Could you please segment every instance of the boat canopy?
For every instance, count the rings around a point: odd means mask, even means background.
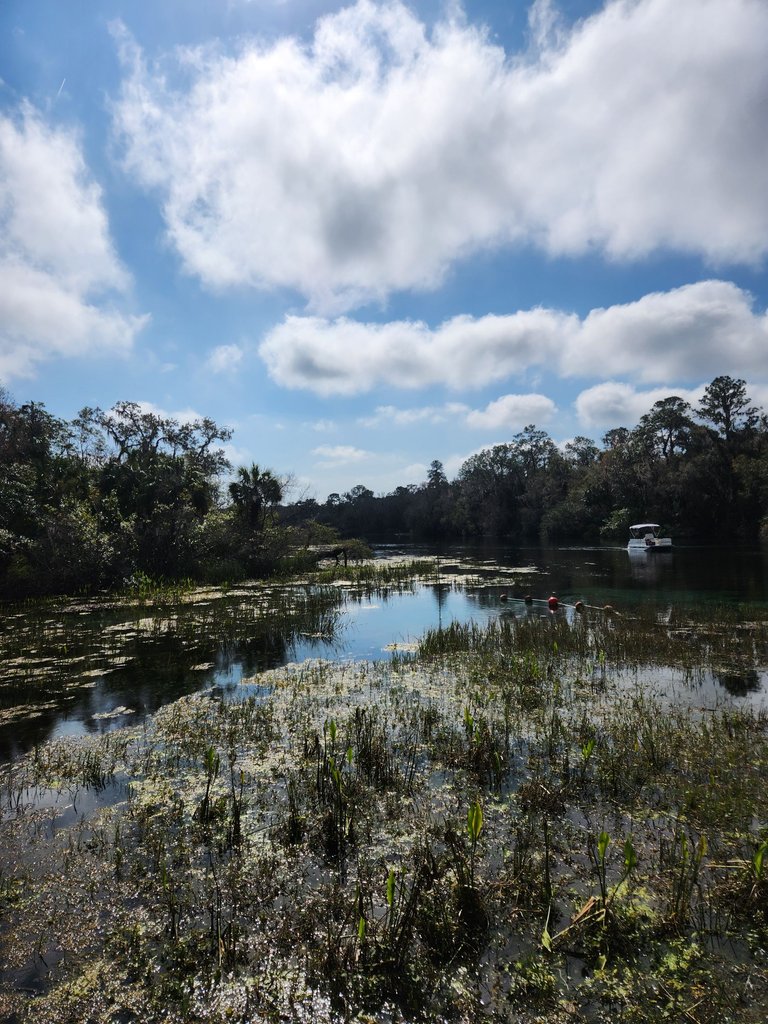
[[[646,529],[654,530],[659,529],[660,524],[654,523],[644,523],[640,524],[636,524],[629,527],[630,530],[648,530]]]

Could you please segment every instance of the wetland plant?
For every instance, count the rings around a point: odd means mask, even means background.
[[[214,806],[211,796],[212,788],[220,770],[220,758],[214,746],[210,746],[205,749],[204,758],[205,782],[205,792],[197,812],[197,818],[203,826],[208,825],[212,819]]]
[[[475,800],[468,808],[467,815],[467,829],[470,845],[470,858],[469,885],[474,889],[475,881],[475,864],[477,852],[477,845],[481,834],[483,830],[484,820],[482,806],[479,801]]]
[[[700,871],[708,846],[705,836],[701,834],[696,841],[692,841],[678,825],[670,844],[663,844],[659,862],[669,865],[670,877],[670,888],[666,918],[668,925],[673,931],[682,932],[687,928],[690,919],[693,895],[698,885]]]
[[[314,784],[316,798],[323,811],[321,829],[322,845],[328,860],[336,863],[340,872],[344,872],[348,845],[354,843],[354,804],[352,799],[351,784],[344,767],[353,765],[354,755],[352,748],[342,749],[340,743],[337,749],[338,726],[334,718],[324,722],[322,743],[317,733],[309,750],[315,761]]]
[[[110,739],[44,746],[4,777],[0,858],[0,937],[8,972],[0,982],[0,1015],[24,1024],[111,1024],[120,1021],[284,1021],[289,1024],[391,1021],[592,1021],[763,1024],[768,1003],[767,915],[768,728],[759,711],[706,713],[648,694],[640,667],[655,656],[681,655],[681,636],[663,637],[679,623],[648,625],[651,639],[631,636],[647,623],[597,617],[571,626],[547,621],[489,628],[455,627],[427,639],[426,655],[375,666],[306,665],[270,673],[259,696],[223,701],[204,696],[182,698],[135,728],[117,729]],[[63,801],[111,774],[128,780],[129,798],[66,824],[43,783],[59,785]],[[232,637],[248,630],[271,603],[229,617]],[[16,988],[26,964],[35,963],[39,996],[32,1002]],[[208,612],[200,606],[181,631],[187,644]],[[616,681],[618,657],[638,673],[634,683]],[[589,682],[604,650],[604,687]],[[262,600],[253,589],[233,602]],[[715,628],[695,621],[701,638]]]
[[[477,883],[477,861],[478,843],[484,827],[484,816],[480,801],[476,800],[468,805],[465,828],[465,837],[449,822],[445,825],[444,839],[450,858],[450,863],[456,882],[453,899],[456,910],[456,927],[460,942],[472,940],[485,930],[489,924],[483,898]]]

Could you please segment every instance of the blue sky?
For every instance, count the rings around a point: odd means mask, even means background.
[[[425,480],[430,461],[440,459],[453,477],[466,457],[535,423],[559,442],[634,423],[658,399],[674,393],[694,402],[719,373],[745,378],[754,402],[768,410],[768,6],[764,0],[567,0],[340,4],[314,0],[165,0],[155,4],[110,0],[5,0],[0,7],[0,380],[18,402],[34,399],[68,419],[84,406],[131,400],[181,418],[204,414],[234,429],[230,455],[236,464],[256,462],[292,479],[292,496],[324,497],[362,483],[378,493]]]

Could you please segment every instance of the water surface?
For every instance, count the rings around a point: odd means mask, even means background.
[[[209,592],[194,606],[152,613],[145,608],[118,609],[108,600],[80,605],[64,602],[4,609],[0,632],[4,657],[0,677],[0,762],[12,760],[41,742],[63,736],[102,732],[137,721],[185,693],[215,687],[231,693],[263,669],[309,658],[348,660],[387,658],[413,645],[426,630],[472,620],[480,624],[499,617],[549,615],[545,601],[553,592],[561,599],[562,615],[571,616],[577,599],[596,609],[609,604],[627,614],[639,606],[654,607],[663,616],[674,608],[707,605],[768,605],[768,555],[765,551],[734,548],[676,547],[670,554],[629,554],[623,546],[575,546],[561,547],[382,547],[376,554],[386,558],[436,557],[435,576],[407,591],[391,590],[372,595],[344,591],[341,617],[333,634],[261,628],[248,637],[213,643],[195,623],[201,607],[209,604],[213,621],[219,602],[250,600],[247,591],[237,597]],[[712,705],[724,700],[761,701],[768,690],[765,666],[757,665],[753,670],[701,674],[694,686],[674,672],[656,673],[648,685],[675,690],[691,700]],[[9,653],[20,636],[25,638],[20,648]]]

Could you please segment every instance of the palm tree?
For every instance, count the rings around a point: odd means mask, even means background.
[[[261,471],[257,464],[252,464],[250,468],[240,467],[237,472],[237,478],[229,486],[229,494],[237,511],[252,532],[259,532],[263,530],[268,512],[283,499],[283,491],[281,481],[269,470]]]

